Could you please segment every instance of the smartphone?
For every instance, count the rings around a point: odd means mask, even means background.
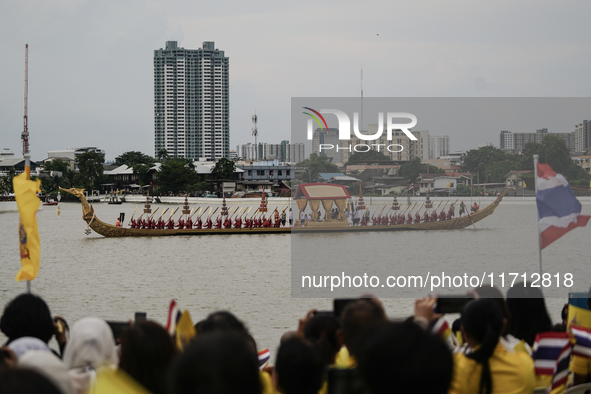
[[[107,321],[107,323],[110,327],[112,331],[113,335],[116,340],[120,339],[120,337],[123,331],[130,326],[130,322],[125,322]]]
[[[368,392],[365,384],[357,368],[347,369],[331,368],[328,370],[327,387],[327,394],[364,394]]]
[[[140,323],[138,322],[146,321],[147,319],[147,313],[145,312],[135,312],[135,320],[134,318],[135,323]]]
[[[316,311],[314,314],[314,316],[332,316],[333,314],[333,312],[331,311]]]
[[[343,311],[346,307],[349,304],[355,302],[359,300],[359,298],[347,298],[345,299],[334,299],[333,302],[333,312],[336,317],[340,319],[341,316]]]
[[[469,302],[475,298],[470,295],[449,295],[447,296],[438,296],[437,301],[435,308],[435,313],[445,313],[443,314],[452,313],[461,313],[465,305]]]

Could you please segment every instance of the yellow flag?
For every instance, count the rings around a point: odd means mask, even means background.
[[[175,335],[177,348],[182,351],[188,344],[192,338],[196,336],[196,332],[188,310],[184,310],[178,322],[177,321],[176,331]]]
[[[450,182],[447,183],[447,188],[451,187],[450,186]]]
[[[13,186],[15,193],[15,197],[19,211],[20,217],[19,231],[21,263],[22,267],[17,274],[15,279],[18,281],[35,279],[39,270],[40,256],[40,244],[36,213],[40,205],[40,201],[36,194],[40,184],[40,180],[34,181],[28,180],[26,172],[13,178]]]
[[[124,372],[121,370],[115,370],[105,367],[98,372],[96,382],[93,390],[92,391],[93,394],[150,394],[147,390]]]
[[[591,328],[591,311],[569,304],[568,307],[568,318],[567,322],[569,329],[571,325],[580,326],[587,328]]]
[[[589,187],[591,188],[591,180],[590,183]]]
[[[526,181],[522,180],[523,188],[526,188],[527,187],[525,182]]]

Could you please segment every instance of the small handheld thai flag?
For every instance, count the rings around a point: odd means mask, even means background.
[[[172,299],[169,305],[168,315],[167,320],[166,329],[171,336],[175,335],[177,322],[178,322],[181,316],[181,312],[177,305],[176,300]]]
[[[570,336],[564,332],[544,332],[537,335],[532,350],[532,357],[534,360],[535,373],[538,375],[552,375],[556,366],[556,362],[565,345],[570,345]]]
[[[555,389],[566,383],[568,377],[571,352],[571,344],[569,334],[564,332],[545,332],[537,335],[534,343],[532,356],[534,360],[535,371],[536,375],[552,375],[552,385],[550,391]]]
[[[576,355],[591,358],[591,329],[578,326],[571,326],[570,330],[573,335],[575,339],[575,343],[573,347],[572,353]]]
[[[581,209],[581,204],[576,198],[570,186],[564,176],[553,171],[551,167],[547,164],[537,163],[537,173],[536,198],[539,220],[538,224],[542,250],[550,244],[574,228],[579,227],[586,226],[591,216],[587,215],[580,215]]]
[[[269,349],[265,349],[258,352],[259,368],[261,370],[267,366],[270,359],[270,351]]]
[[[445,318],[441,317],[435,321],[431,328],[431,332],[436,335],[443,339],[446,344],[452,349],[458,345],[457,341],[449,325],[449,324]]]

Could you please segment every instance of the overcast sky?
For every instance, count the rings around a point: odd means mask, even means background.
[[[590,1],[471,1],[465,0],[359,1],[194,1],[76,0],[0,1],[0,34],[3,52],[0,58],[0,148],[9,148],[21,156],[20,134],[23,128],[24,46],[29,43],[29,127],[33,161],[47,158],[47,151],[83,146],[96,146],[105,150],[107,161],[130,149],[153,155],[153,51],[164,46],[166,40],[175,40],[184,48],[198,49],[204,41],[212,41],[230,57],[230,93],[231,147],[251,141],[251,116],[255,108],[259,118],[259,141],[275,143],[290,138],[290,97],[359,97],[360,69],[363,65],[365,97],[591,97],[591,25],[588,20],[591,10]],[[460,132],[451,135],[451,150],[472,149],[475,143]],[[499,133],[484,129],[477,136],[478,142],[498,143]]]

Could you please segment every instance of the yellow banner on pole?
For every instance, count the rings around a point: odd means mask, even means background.
[[[13,178],[13,186],[16,200],[20,216],[19,231],[20,251],[21,263],[22,267],[14,278],[18,281],[35,279],[39,270],[40,258],[40,242],[37,222],[36,213],[40,205],[40,200],[36,194],[40,186],[40,180],[34,181],[29,180],[25,172]]]

